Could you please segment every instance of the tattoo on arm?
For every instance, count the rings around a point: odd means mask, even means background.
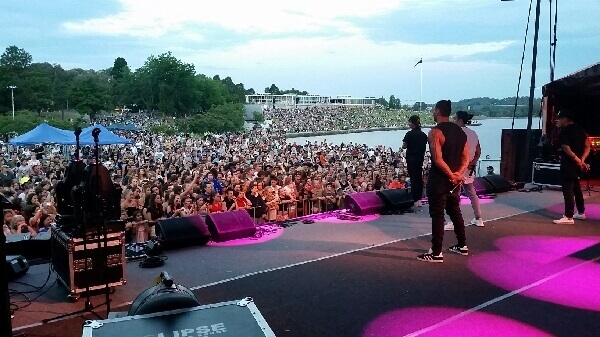
[[[438,167],[444,174],[451,178],[452,176],[452,172],[448,166],[444,161],[442,155],[442,146],[445,140],[443,135],[440,130],[436,129],[431,129],[429,133],[428,139],[430,150],[432,163]]]

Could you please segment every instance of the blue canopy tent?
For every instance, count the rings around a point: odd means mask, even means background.
[[[138,131],[141,129],[132,124],[126,124],[125,126],[124,124],[124,129],[122,130],[133,131]]]
[[[99,135],[99,145],[125,144],[130,144],[134,142],[125,138],[119,136],[111,132],[105,127],[99,124],[96,124],[91,126],[84,128],[80,136],[80,145],[95,145],[94,140],[92,135],[92,131],[96,128],[99,128],[101,131]],[[72,141],[68,144],[75,144],[74,136],[73,134]]]
[[[126,127],[123,125],[119,123],[114,123],[106,127],[106,129],[111,130],[126,130]]]
[[[67,144],[69,143],[71,139],[74,139],[74,135],[72,131],[64,130],[51,126],[45,123],[42,123],[32,130],[24,134],[9,140],[9,144],[20,146],[27,146],[44,143]]]

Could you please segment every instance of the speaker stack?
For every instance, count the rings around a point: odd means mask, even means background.
[[[209,214],[205,220],[199,215],[166,219],[157,221],[156,233],[165,249],[172,249],[190,246],[202,246],[207,244],[211,238],[214,242],[220,242],[253,236],[256,232],[256,227],[253,220],[245,209],[225,212]]]
[[[381,198],[385,206],[383,211],[390,212],[395,212],[408,210],[415,205],[411,194],[407,190],[403,189],[387,189],[383,190],[377,191],[377,195]]]

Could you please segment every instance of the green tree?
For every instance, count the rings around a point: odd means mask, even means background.
[[[70,99],[77,110],[82,114],[89,114],[92,121],[97,113],[108,108],[110,97],[110,91],[107,78],[103,76],[91,74],[87,74],[76,78],[73,82],[70,94]]]
[[[195,81],[195,87],[197,98],[197,104],[200,111],[204,112],[208,111],[211,107],[228,103],[234,102],[235,100],[230,94],[228,90],[220,80],[211,79],[203,75],[197,75]]]
[[[119,57],[115,59],[113,66],[110,70],[110,75],[111,75],[113,79],[118,80],[122,79],[122,78],[130,73],[130,69],[125,59],[121,57]]]
[[[32,55],[25,51],[25,50],[13,45],[6,48],[5,52],[0,56],[0,66],[5,67],[20,69],[24,69],[31,64],[32,60]]]
[[[142,67],[136,71],[135,77],[132,82],[136,87],[135,94],[138,95],[146,108],[150,110],[158,110],[176,116],[182,116],[186,113],[190,113],[198,110],[197,99],[197,92],[195,89],[195,69],[193,65],[184,63],[176,58],[169,52],[156,56],[150,56]]]
[[[269,87],[265,88],[265,93],[269,93],[275,95],[281,95],[282,93],[280,89],[274,84],[273,84]]]
[[[211,107],[208,112],[194,115],[193,117],[184,119],[178,122],[178,129],[183,132],[202,134],[207,133],[221,134],[227,132],[240,131],[243,129],[244,121],[244,109],[242,104],[236,103],[228,103],[221,105]]]

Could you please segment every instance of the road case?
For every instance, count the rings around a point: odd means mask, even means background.
[[[69,298],[75,302],[88,288],[92,291],[103,289],[107,284],[111,288],[125,284],[125,238],[123,232],[106,234],[106,250],[104,246],[104,236],[99,236],[88,238],[85,248],[83,238],[74,238],[57,228],[53,228],[51,240],[52,258],[52,264],[60,282],[69,289]]]
[[[128,331],[127,336],[135,337],[149,336],[172,337],[207,337],[211,336],[228,337],[275,337],[275,335],[250,297],[240,300],[157,313],[94,321],[85,321],[82,337],[104,337],[123,336],[123,332]]]
[[[562,187],[560,171],[560,163],[555,163],[533,162],[532,173],[532,183],[538,185],[550,187],[560,188]]]

